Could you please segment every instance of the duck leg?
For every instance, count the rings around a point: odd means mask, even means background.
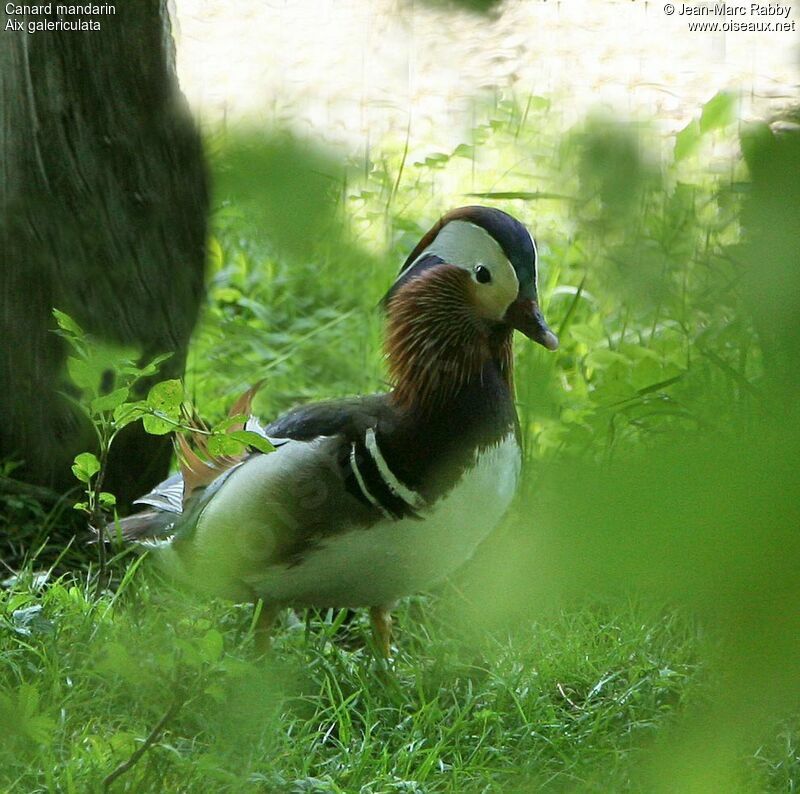
[[[370,616],[374,637],[379,650],[384,658],[390,658],[390,645],[392,633],[392,626],[391,609],[393,605],[383,605],[370,607]]]
[[[267,604],[261,601],[261,609],[255,624],[254,631],[254,642],[256,651],[259,656],[263,656],[269,651],[271,644],[271,631],[275,621],[280,611],[281,607],[275,604]],[[258,600],[254,604],[255,609],[258,609]]]

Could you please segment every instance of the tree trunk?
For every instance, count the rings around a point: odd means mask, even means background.
[[[29,23],[60,19],[55,13],[0,18],[0,182],[0,458],[24,462],[14,476],[59,490],[73,484],[69,467],[75,453],[92,447],[92,433],[58,392],[69,391],[63,342],[53,332],[52,307],[71,314],[85,330],[109,342],[135,346],[145,359],[166,351],[176,351],[160,377],[174,377],[183,373],[187,346],[202,297],[208,197],[201,142],[177,84],[166,0],[127,0],[113,4],[116,13],[92,17],[62,16],[63,21],[95,20],[101,29],[27,32]],[[125,500],[141,492],[166,472],[170,454],[169,440],[145,435],[137,424],[121,436],[110,468],[108,486]],[[9,19],[22,23],[23,30],[12,31]]]

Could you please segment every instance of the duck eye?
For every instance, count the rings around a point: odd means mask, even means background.
[[[476,281],[482,284],[490,283],[492,277],[489,269],[482,265],[477,265],[474,270],[474,273]]]

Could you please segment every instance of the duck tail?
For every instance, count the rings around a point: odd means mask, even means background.
[[[153,490],[136,500],[134,504],[143,505],[146,509],[128,516],[107,522],[101,532],[94,530],[98,540],[102,533],[105,542],[119,540],[125,542],[150,546],[170,540],[175,526],[183,511],[183,502],[184,484],[181,476],[178,472],[157,485]]]
[[[155,509],[148,509],[107,524],[105,530],[106,538],[111,539],[117,537],[127,543],[134,543],[147,546],[156,545],[171,540],[174,526],[179,515]]]

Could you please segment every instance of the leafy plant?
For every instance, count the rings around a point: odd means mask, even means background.
[[[91,526],[98,532],[102,532],[109,514],[117,504],[115,495],[103,489],[109,454],[114,441],[125,427],[141,418],[144,413],[139,407],[140,403],[133,398],[136,385],[143,379],[155,375],[161,363],[168,359],[172,354],[164,354],[140,367],[135,351],[114,349],[90,336],[66,313],[54,308],[53,313],[59,328],[58,333],[70,346],[71,352],[67,360],[67,370],[80,395],[79,399],[64,394],[89,421],[97,439],[97,450],[82,452],[76,456],[72,468],[73,474],[83,487],[85,499],[75,504],[75,509],[85,513]],[[105,544],[99,542],[101,573],[105,571]]]
[[[161,381],[150,388],[144,400],[136,399],[137,386],[145,379],[156,375],[161,364],[172,355],[164,353],[141,366],[134,351],[113,349],[90,336],[65,312],[54,310],[60,334],[73,349],[67,361],[68,372],[81,393],[79,399],[65,395],[88,419],[96,435],[98,449],[80,453],[75,457],[71,472],[83,486],[85,498],[75,504],[75,508],[86,515],[92,528],[102,536],[116,505],[116,495],[103,489],[110,451],[121,430],[139,419],[148,433],[158,436],[180,430],[207,437],[207,449],[210,456],[237,456],[249,446],[265,452],[272,450],[271,445],[257,433],[231,427],[246,422],[245,415],[228,416],[209,429],[194,420],[191,408],[186,404],[183,383],[176,379]],[[105,544],[98,543],[101,575],[105,572]]]

